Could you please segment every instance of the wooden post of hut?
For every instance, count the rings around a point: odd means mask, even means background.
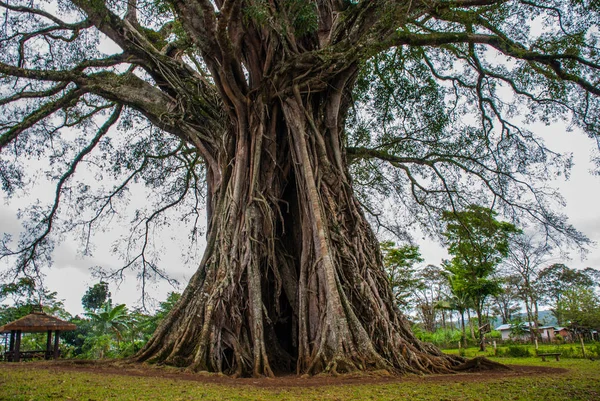
[[[47,360],[51,358],[52,354],[52,330],[48,330],[47,333],[47,339],[46,346],[45,359]]]
[[[54,349],[53,355],[54,359],[58,359],[59,355],[59,344],[60,330],[56,330],[55,332]]]
[[[15,344],[13,348],[13,361],[18,362],[20,361],[20,348],[22,331],[20,330],[15,330]]]
[[[15,336],[16,332],[15,330],[11,330],[10,333],[9,345],[9,349],[6,360],[11,361],[12,361],[14,357],[14,356]]]

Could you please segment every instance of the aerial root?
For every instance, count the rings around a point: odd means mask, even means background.
[[[350,373],[359,370],[355,363],[350,358],[341,356],[336,356],[329,362],[324,371],[326,373],[331,373],[333,376],[337,376],[341,373]],[[340,368],[340,371],[337,369]]]

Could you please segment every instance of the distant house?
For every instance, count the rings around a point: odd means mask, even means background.
[[[511,331],[514,325],[510,324],[503,324],[499,326],[494,330],[501,332],[501,339],[503,340],[507,340],[512,339],[511,335]]]
[[[555,336],[558,335],[560,335],[563,339],[568,341],[571,340],[571,333],[567,328],[563,327],[555,327]]]
[[[551,341],[555,339],[555,327],[553,326],[542,326],[538,328],[542,340],[545,341]]]
[[[521,334],[517,336],[514,335],[513,324],[503,324],[497,327],[496,331],[500,331],[502,340],[510,340],[525,341],[530,339],[530,328],[534,325],[528,322],[524,322],[522,329],[523,329]],[[564,335],[558,332],[554,326],[541,326],[537,328],[542,341],[551,341],[555,339],[556,334],[561,334],[564,338]],[[568,333],[566,329],[561,327],[562,328],[557,328],[563,330]]]

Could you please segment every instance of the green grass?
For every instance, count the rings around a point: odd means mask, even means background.
[[[229,385],[210,384],[166,378],[125,376],[95,373],[87,370],[71,371],[33,368],[25,362],[16,367],[0,364],[0,400],[83,400],[87,401],[116,400],[334,400],[547,400],[600,400],[600,362],[580,359],[563,359],[559,362],[554,361],[542,362],[536,358],[521,358],[515,359],[497,358],[503,363],[567,368],[569,372],[562,374],[496,378],[475,382],[467,382],[456,376],[457,380],[430,380],[420,377],[411,377],[396,383],[361,385],[349,385],[318,387],[272,388],[260,388],[244,385]]]
[[[509,357],[517,355],[511,355],[511,349],[519,351],[524,351],[532,357],[536,355],[535,346],[528,344],[521,345],[510,345],[497,347],[497,355],[495,355],[493,347],[488,345],[485,352],[480,352],[478,347],[470,347],[462,350],[462,355],[471,358],[478,356],[483,356],[492,357],[496,356],[500,357],[507,356]],[[558,352],[562,354],[560,358],[583,358],[581,346],[577,343],[573,344],[539,344],[538,353],[553,353]],[[591,358],[600,359],[600,342],[593,342],[585,345],[586,349],[586,357]],[[459,354],[459,349],[448,349],[443,351],[450,354]]]

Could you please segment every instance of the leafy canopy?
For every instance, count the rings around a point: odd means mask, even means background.
[[[420,281],[416,274],[415,264],[425,261],[421,256],[418,246],[414,245],[408,245],[396,246],[394,242],[386,241],[380,244],[384,259],[383,264],[391,287],[397,302],[401,307],[407,307],[413,291],[420,285]]]
[[[147,204],[134,206],[133,218],[121,222],[130,227],[122,241],[123,268],[137,269],[142,279],[168,276],[159,265],[161,246],[152,240],[154,231],[179,217],[194,242],[202,232],[198,215],[206,200],[205,176],[218,173],[216,156],[230,138],[235,121],[230,111],[234,104],[252,104],[253,96],[264,94],[275,102],[290,96],[293,85],[303,94],[321,94],[347,73],[344,106],[339,116],[345,157],[362,204],[378,226],[403,236],[417,223],[428,233],[438,233],[443,210],[461,210],[473,203],[490,205],[513,221],[526,217],[542,225],[548,238],[569,239],[581,246],[588,242],[556,210],[561,197],[543,183],[569,171],[571,158],[549,150],[523,123],[540,122],[548,125],[564,121],[595,138],[599,137],[600,54],[598,50],[599,2],[580,0],[301,1],[295,0],[199,1],[20,0],[1,3],[0,60],[0,183],[5,198],[22,197],[38,183],[30,177],[45,177],[55,188],[20,212],[25,227],[18,239],[6,233],[0,243],[0,258],[12,261],[18,274],[34,276],[52,262],[52,252],[65,233],[76,233],[82,240],[82,252],[90,253],[92,233],[117,223],[140,183],[147,188]],[[383,205],[393,205],[392,219],[385,219]]]
[[[105,302],[110,299],[111,295],[108,289],[108,283],[103,281],[98,283],[87,289],[81,300],[83,308],[89,311],[95,312],[102,307]]]
[[[449,263],[444,264],[446,269],[453,277],[452,284],[459,293],[464,292],[473,302],[480,309],[486,296],[493,295],[501,290],[499,281],[492,276],[499,264],[508,254],[511,235],[521,232],[513,224],[496,220],[497,213],[477,205],[470,205],[466,210],[458,212],[445,212],[443,216],[446,226],[445,235],[448,246],[448,252],[453,256]]]

